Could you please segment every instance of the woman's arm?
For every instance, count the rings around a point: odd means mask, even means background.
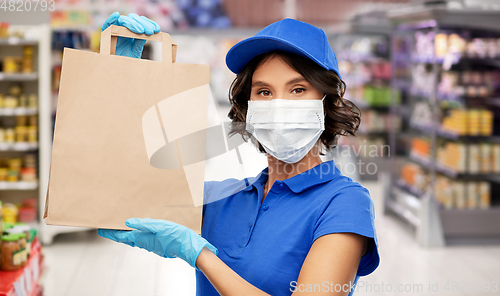
[[[230,296],[235,295],[239,296],[243,295],[248,296],[260,296],[269,295],[246,281],[229,267],[213,253],[204,246],[196,261],[196,265],[204,274],[221,296]]]
[[[295,288],[293,296],[305,295],[348,295],[353,284],[362,255],[366,254],[369,238],[353,233],[334,233],[319,237],[313,244],[302,266]]]
[[[365,252],[368,238],[352,233],[336,233],[323,236],[317,239],[313,244],[305,260],[295,287],[295,292],[291,295],[348,295],[350,286],[349,285],[354,280],[361,256]],[[246,281],[230,268],[214,254],[205,247],[201,252],[196,261],[196,266],[200,269],[215,288],[221,296],[244,295],[253,295],[258,296],[265,295],[269,295]],[[330,286],[332,282],[334,289],[337,282],[341,286],[347,284],[345,289],[347,292],[336,293]],[[305,292],[308,284],[313,288],[315,283],[317,288],[317,293]],[[324,282],[328,282],[328,291],[324,292],[327,288],[322,286]]]

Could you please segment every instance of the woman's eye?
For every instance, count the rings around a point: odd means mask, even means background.
[[[262,90],[257,93],[257,94],[265,96],[269,96],[271,95],[270,91],[266,90]]]
[[[304,92],[306,89],[302,88],[297,88],[293,90],[292,93],[296,94],[300,94]]]

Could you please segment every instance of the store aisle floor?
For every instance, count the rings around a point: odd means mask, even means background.
[[[44,248],[47,269],[43,278],[46,296],[115,295],[171,295],[176,296],[195,295],[195,284],[194,269],[179,259],[164,259],[146,251],[113,242],[99,237],[94,230],[80,233],[66,234],[56,237],[53,244]],[[378,269],[371,275],[359,279],[357,295],[492,295],[492,292],[459,292],[460,288],[468,289],[463,285],[470,282],[494,285],[493,281],[500,282],[500,246],[456,246],[439,249],[423,249],[415,241],[411,235],[396,218],[380,214],[381,186],[375,182],[367,182],[362,184],[370,190],[377,209],[376,224],[380,246],[381,263]]]

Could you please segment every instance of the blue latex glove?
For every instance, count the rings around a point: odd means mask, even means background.
[[[111,25],[123,26],[127,28],[131,31],[140,34],[152,35],[152,34],[160,32],[160,28],[157,23],[143,16],[139,16],[135,13],[131,13],[127,16],[120,15],[119,12],[113,12],[106,20],[101,27],[103,31]],[[140,58],[142,53],[143,47],[146,41],[146,40],[122,37],[118,37],[116,46],[115,55],[126,56],[136,58]]]
[[[181,258],[195,268],[199,270],[196,266],[196,260],[202,250],[205,246],[217,255],[219,250],[202,237],[190,229],[182,225],[169,221],[146,218],[142,219],[136,218],[127,219],[125,223],[129,228],[138,229],[132,231],[103,229],[98,229],[98,234],[103,237],[135,247],[136,246],[147,250],[165,258]]]

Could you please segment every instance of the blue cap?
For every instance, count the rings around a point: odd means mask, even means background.
[[[260,54],[273,51],[283,51],[293,53],[308,58],[312,60],[325,69],[335,71],[341,78],[338,68],[338,63],[335,54],[329,44],[328,39],[324,31],[310,24],[293,19],[287,18],[271,24],[260,31],[254,36],[241,41],[232,47],[228,52],[226,56],[226,63],[229,69],[235,74],[239,74],[245,66],[251,59]]]

